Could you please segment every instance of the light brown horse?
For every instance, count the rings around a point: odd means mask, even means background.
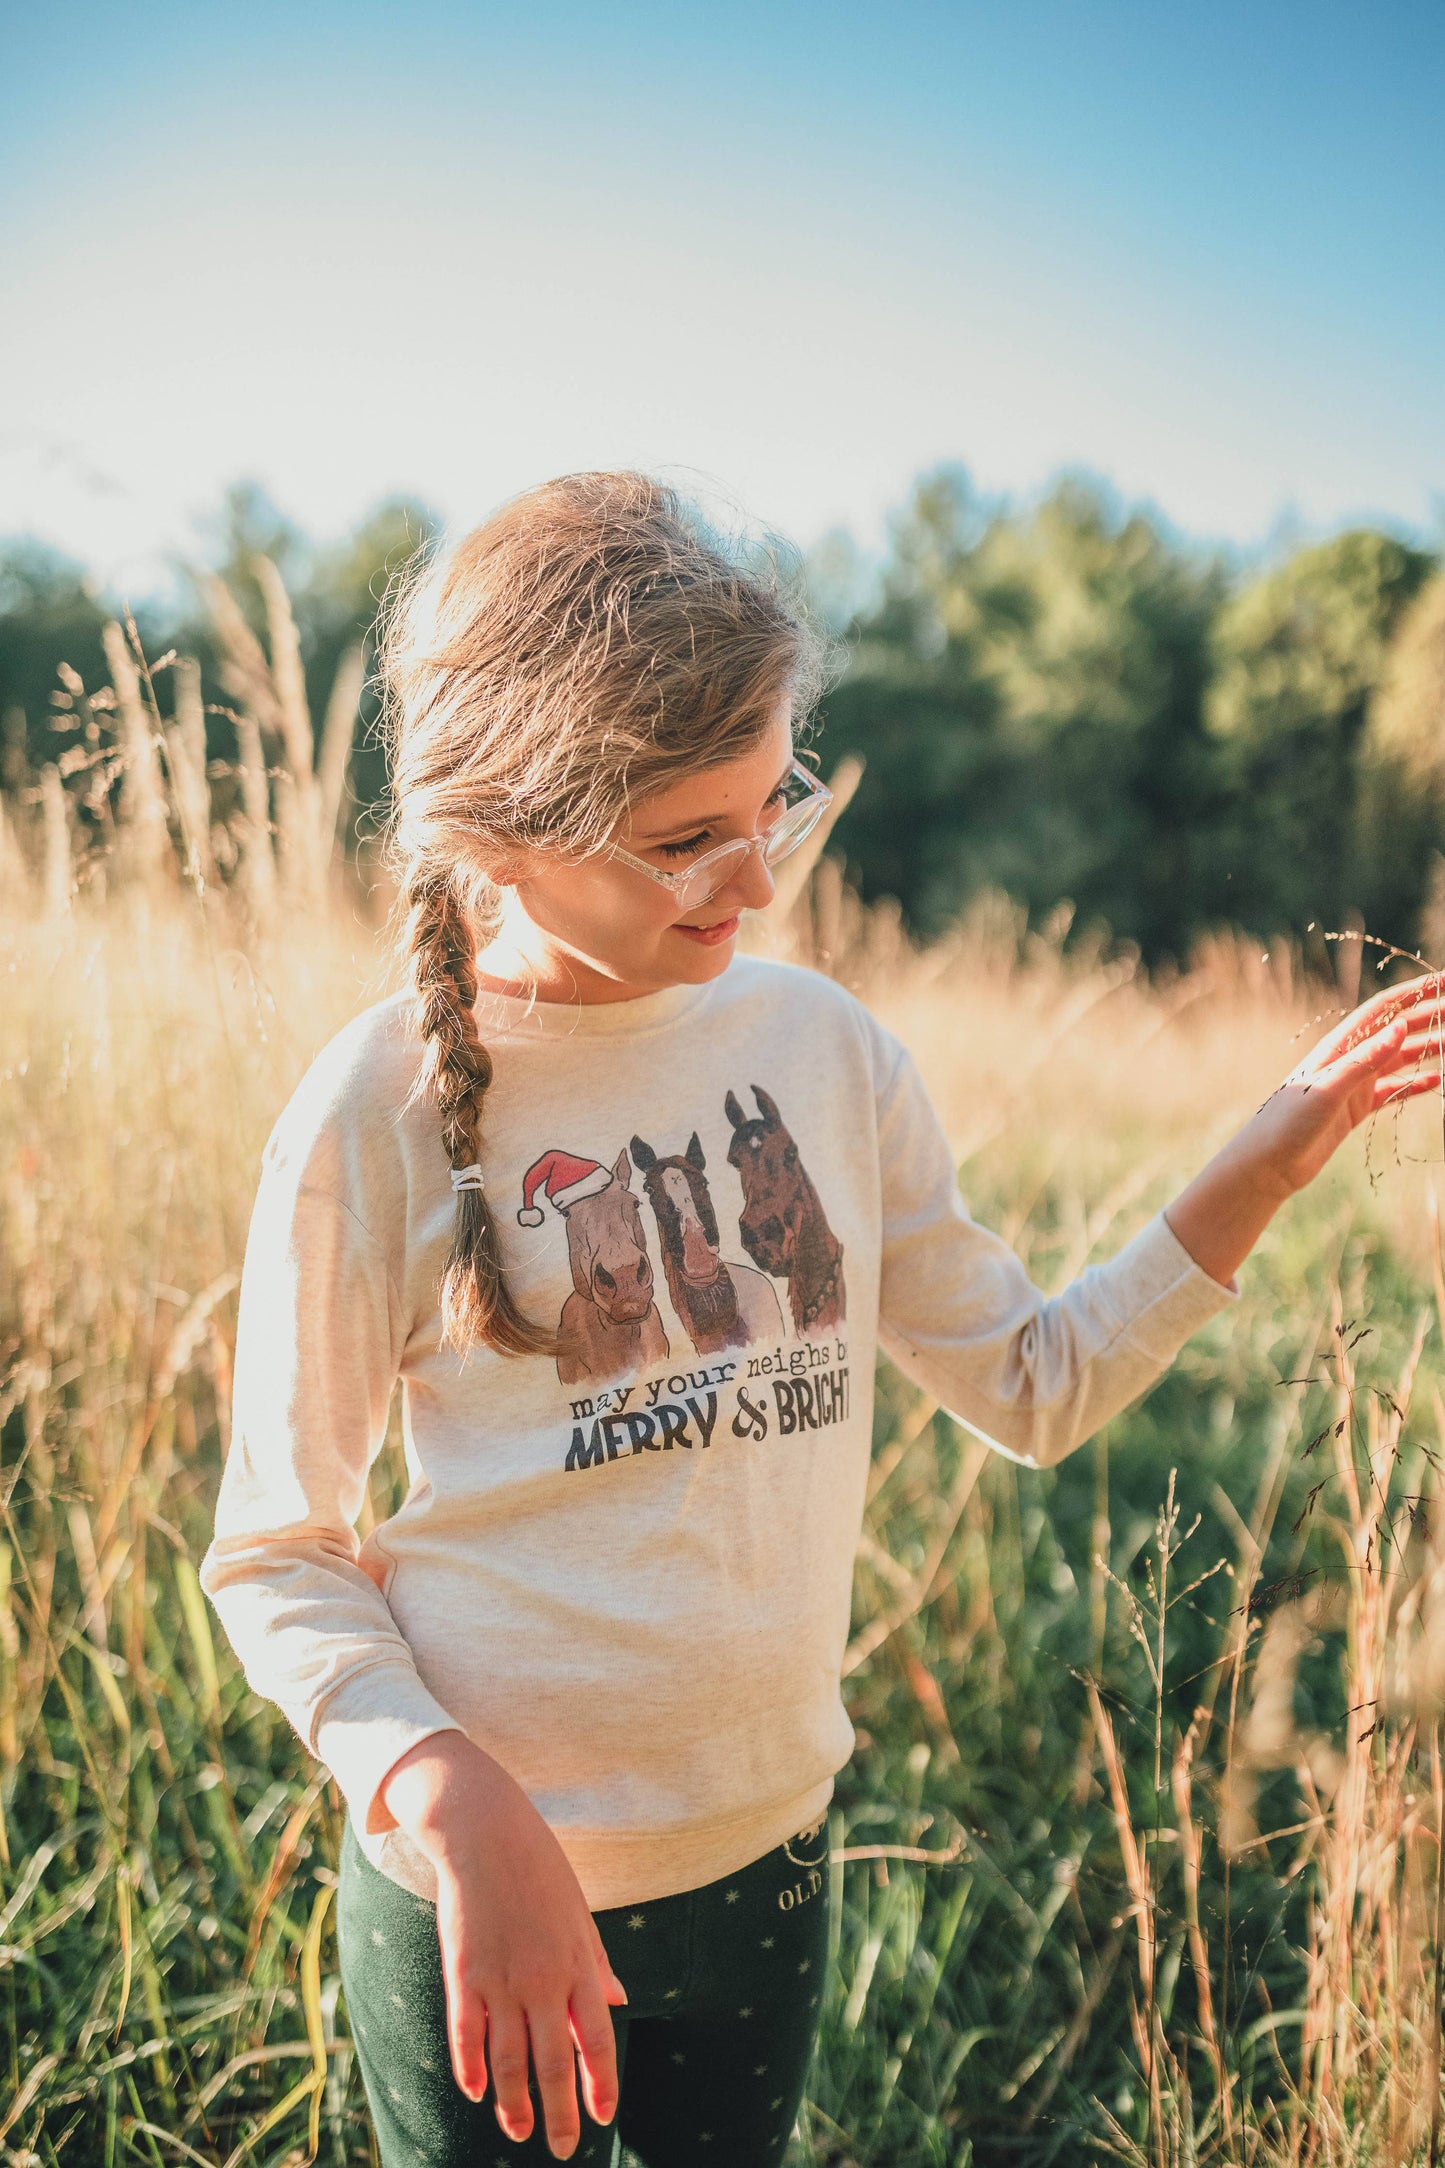
[[[637,1134],[631,1140],[632,1159],[643,1174],[643,1188],[656,1220],[671,1303],[698,1353],[706,1353],[778,1337],[782,1330],[782,1314],[769,1281],[756,1271],[721,1260],[718,1222],[705,1172],[706,1162],[700,1139],[695,1131],[684,1153],[661,1157]]]
[[[608,1186],[564,1209],[573,1292],[563,1306],[558,1328],[569,1344],[557,1360],[558,1377],[564,1385],[586,1379],[605,1383],[666,1357],[670,1347],[653,1297],[654,1283],[638,1200],[630,1193],[631,1164],[624,1149],[614,1164]]]
[[[733,1129],[727,1157],[740,1176],[745,1208],[738,1224],[743,1245],[755,1264],[774,1277],[786,1278],[793,1323],[797,1332],[826,1332],[841,1322],[846,1315],[846,1293],[842,1267],[843,1247],[831,1231],[819,1198],[773,1099],[758,1085],[751,1087],[762,1116],[749,1120],[731,1089],[724,1106]]]

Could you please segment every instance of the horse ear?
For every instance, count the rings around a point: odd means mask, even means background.
[[[705,1156],[698,1133],[694,1131],[687,1146],[685,1157],[689,1164],[701,1171],[706,1167]]]
[[[631,1140],[631,1151],[633,1160],[638,1168],[645,1172],[649,1171],[656,1163],[656,1154],[652,1147],[635,1134]]]
[[[615,1178],[623,1189],[629,1187],[632,1168],[628,1156],[626,1148],[623,1148],[614,1164],[612,1171]]]
[[[752,1088],[756,1101],[761,1109],[768,1129],[773,1130],[783,1126],[776,1104],[768,1093],[754,1083]]]
[[[739,1130],[745,1126],[747,1119],[739,1102],[730,1088],[725,1096],[725,1111],[734,1130]]]

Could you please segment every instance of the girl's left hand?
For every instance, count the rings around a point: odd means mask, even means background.
[[[1311,1049],[1241,1133],[1261,1167],[1287,1197],[1308,1184],[1359,1122],[1404,1098],[1440,1087],[1445,1054],[1445,974],[1432,972],[1385,990],[1360,1005]],[[1402,1078],[1396,1072],[1409,1067],[1413,1072]]]

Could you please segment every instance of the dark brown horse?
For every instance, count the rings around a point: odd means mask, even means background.
[[[733,1132],[727,1156],[743,1184],[744,1208],[739,1224],[742,1243],[755,1264],[774,1277],[786,1278],[794,1326],[799,1331],[827,1331],[845,1319],[845,1285],[842,1267],[843,1247],[831,1231],[815,1189],[802,1164],[795,1141],[783,1123],[774,1100],[758,1085],[751,1087],[762,1116],[750,1120],[730,1089],[724,1104]]]
[[[718,1222],[705,1172],[705,1154],[695,1131],[684,1153],[661,1157],[638,1135],[631,1139],[632,1160],[643,1173],[643,1188],[657,1223],[666,1280],[674,1309],[698,1352],[704,1353],[778,1337],[783,1327],[779,1306],[768,1280],[740,1264],[728,1264],[721,1259]]]

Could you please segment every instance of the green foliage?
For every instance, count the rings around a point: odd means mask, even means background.
[[[1303,552],[1230,598],[1214,625],[1208,723],[1220,749],[1228,804],[1214,837],[1212,856],[1234,870],[1234,911],[1253,926],[1300,928],[1312,918],[1336,926],[1352,904],[1384,938],[1409,941],[1413,928],[1401,922],[1419,906],[1425,852],[1438,833],[1437,811],[1406,794],[1396,791],[1388,824],[1363,818],[1369,786],[1365,738],[1370,699],[1385,675],[1391,636],[1431,569],[1431,558],[1383,534],[1357,529]]]
[[[1413,943],[1435,852],[1445,840],[1445,789],[1423,785],[1420,747],[1408,767],[1364,734],[1372,697],[1389,675],[1393,639],[1434,564],[1426,553],[1369,529],[1344,534],[1242,584],[1218,557],[1180,547],[1144,512],[1119,507],[1097,483],[1068,477],[1030,511],[979,499],[958,467],[925,475],[896,525],[877,595],[847,623],[848,664],[825,705],[826,751],[861,753],[870,773],[837,831],[866,895],[897,894],[915,928],[936,933],[980,887],[1002,887],[1027,905],[1036,924],[1067,897],[1083,926],[1100,917],[1154,964],[1221,922],[1301,934],[1311,919],[1336,926],[1356,907],[1383,939]],[[852,570],[838,537],[829,538],[819,577],[835,618]],[[1418,687],[1422,664],[1408,683],[1414,740],[1430,733]],[[1435,619],[1412,636],[1434,656]]]
[[[1431,557],[1378,532],[1356,529],[1303,552],[1239,592],[1221,610],[1213,633],[1216,665],[1209,703],[1209,726],[1221,736],[1248,743],[1292,733],[1314,738],[1342,728],[1360,732],[1369,695],[1381,678],[1388,642],[1402,611],[1418,591],[1432,567]]]
[[[49,742],[50,693],[59,689],[57,663],[67,662],[94,683],[105,675],[100,634],[107,615],[90,592],[81,566],[37,541],[22,539],[0,548],[0,716],[3,720],[3,766],[0,770],[0,786],[19,787],[30,761],[55,757]]]
[[[896,892],[920,927],[937,931],[978,888],[1000,885],[1042,915],[1067,896],[1085,921],[1100,916],[1151,954],[1184,941],[1198,840],[1210,817],[1212,780],[1203,716],[1210,624],[1225,590],[1221,567],[1177,552],[1141,513],[1121,514],[1093,484],[1068,479],[1028,515],[982,505],[956,468],[922,481],[897,530],[879,604],[854,622],[851,667],[826,704],[827,748],[863,754],[870,780],[839,828],[867,893]]]
[[[1437,570],[1403,613],[1391,642],[1384,675],[1371,705],[1370,735],[1375,759],[1398,761],[1412,785],[1440,789],[1445,782],[1445,575]]]

